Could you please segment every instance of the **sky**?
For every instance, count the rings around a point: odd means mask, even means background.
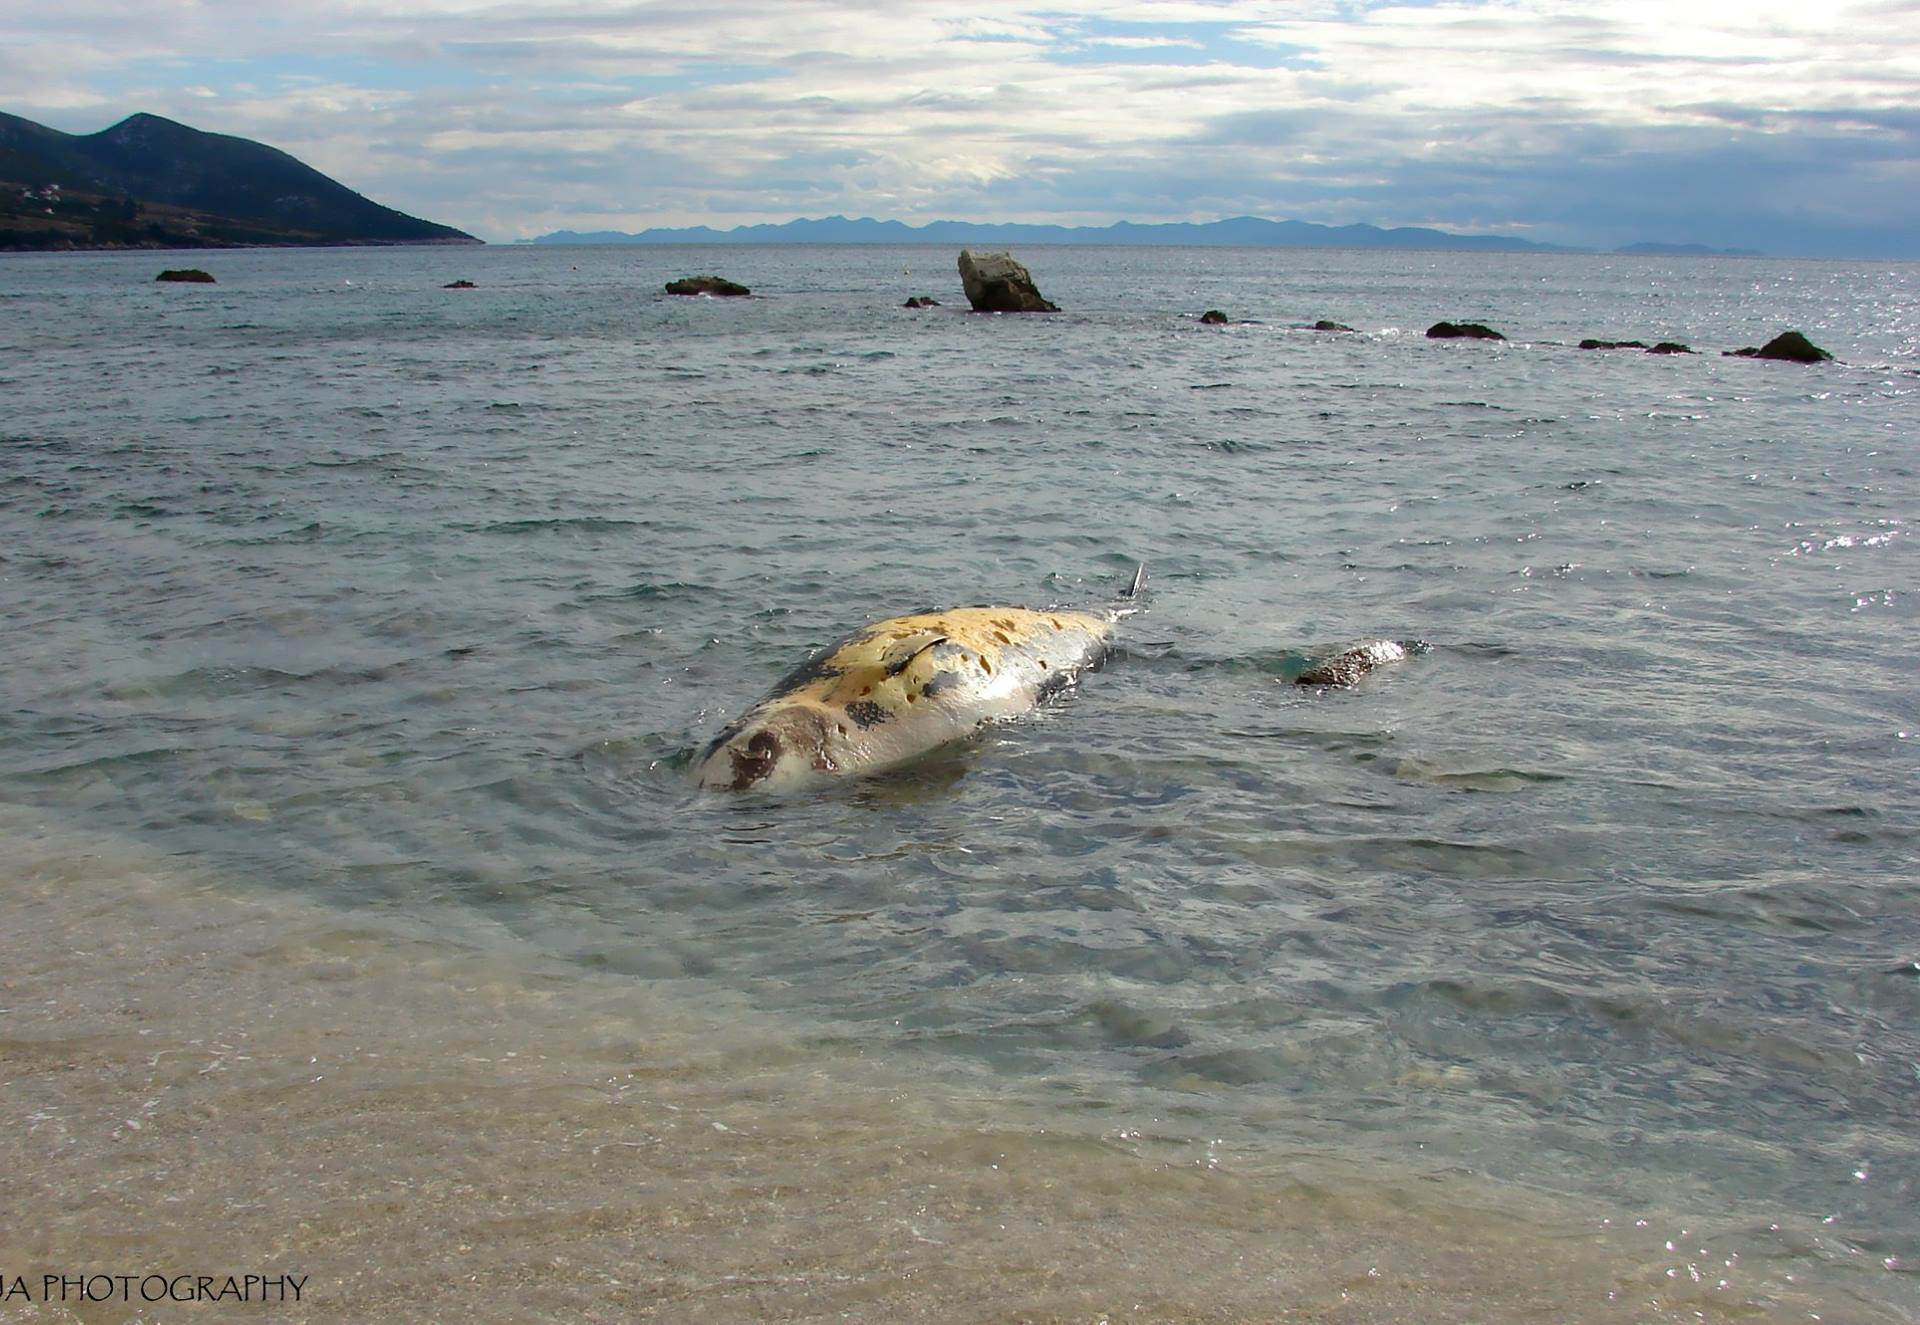
[[[1913,0],[1106,0],[957,4],[936,0],[0,0],[0,109],[83,134],[140,110],[275,145],[380,202],[502,242],[553,231],[751,223],[836,214],[908,221],[1205,221],[1239,214],[1340,224],[1417,225],[1601,248],[1639,241],[1691,242],[1793,255],[1920,258],[1920,4]]]

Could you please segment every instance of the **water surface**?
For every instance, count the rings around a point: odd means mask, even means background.
[[[1059,316],[965,315],[946,249],[538,249],[216,253],[216,287],[153,286],[151,254],[15,256],[0,262],[0,574],[5,592],[0,798],[82,833],[102,833],[252,896],[537,962],[561,1002],[619,983],[837,1062],[857,1060],[977,1109],[1006,1136],[1072,1138],[1151,1173],[1195,1163],[1259,1183],[1332,1168],[1350,1193],[1404,1175],[1470,1180],[1561,1229],[1699,1211],[1730,1250],[1770,1267],[1701,1302],[1901,1320],[1920,1312],[1920,907],[1913,597],[1920,267],[1616,257],[1041,248],[1024,253]],[[694,796],[689,754],[805,654],[868,619],[959,603],[1105,602],[1141,560],[1152,589],[1115,662],[1049,709],[887,779],[791,800]],[[1376,637],[1431,645],[1347,693],[1289,684],[1313,656]],[[1792,326],[1841,358],[1814,368],[1719,357]],[[753,300],[670,300],[661,282],[713,268],[755,287]],[[1688,342],[1699,357],[1576,351],[1586,335]],[[1490,322],[1508,344],[1426,341],[1438,318]],[[1360,328],[1350,336],[1300,330],[1322,316]],[[1249,322],[1201,327],[1208,306]]]

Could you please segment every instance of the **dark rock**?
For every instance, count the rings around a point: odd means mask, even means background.
[[[1796,331],[1788,331],[1777,336],[1762,346],[1758,356],[1762,358],[1807,363],[1832,361],[1833,355],[1810,342],[1803,334]]]
[[[472,289],[477,288],[476,284],[470,280],[464,279],[458,279],[443,286],[446,289]]]
[[[1216,309],[1211,309],[1203,313],[1199,319],[1200,323],[1211,325],[1225,325],[1229,323],[1229,319],[1223,311]]]
[[[1315,322],[1311,329],[1323,332],[1342,332],[1349,333],[1354,332],[1355,328],[1346,325],[1335,321],[1322,319]]]
[[[1464,338],[1498,340],[1506,340],[1503,335],[1481,324],[1469,323],[1455,324],[1444,320],[1435,324],[1427,330],[1426,337],[1435,339]]]
[[[958,257],[958,267],[965,291],[974,310],[984,312],[1043,312],[1058,311],[1058,307],[1039,294],[1027,270],[1007,253],[984,253],[977,257],[964,249]]]
[[[200,283],[215,283],[215,278],[208,272],[198,269],[167,269],[156,275],[155,282]]]
[[[1666,355],[1695,353],[1688,346],[1675,342],[1662,342],[1652,346],[1638,340],[1613,341],[1589,338],[1578,342],[1578,348],[1585,350],[1638,349],[1648,353]]]
[[[1731,357],[1745,357],[1808,363],[1830,361],[1834,356],[1812,344],[1802,333],[1789,331],[1780,334],[1759,348],[1749,347],[1722,353]]]
[[[701,275],[668,282],[663,289],[669,294],[685,296],[696,296],[705,295],[723,297],[742,297],[750,294],[750,288],[727,279],[711,275]]]
[[[941,306],[938,300],[930,296],[917,296],[908,298],[903,306],[910,309],[920,309],[937,307]]]
[[[1320,661],[1300,674],[1295,680],[1300,686],[1351,687],[1380,665],[1404,660],[1425,646],[1416,641],[1411,646],[1392,640],[1380,640],[1348,650]]]

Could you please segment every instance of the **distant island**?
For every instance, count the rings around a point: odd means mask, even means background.
[[[719,231],[706,226],[649,229],[637,233],[560,231],[533,238],[534,244],[770,244],[793,243],[967,245],[1075,244],[1089,245],[1399,248],[1550,252],[1576,252],[1580,250],[1501,236],[1459,234],[1420,227],[1384,229],[1370,225],[1329,226],[1293,220],[1279,221],[1244,216],[1203,223],[1140,223],[1124,221],[1101,227],[1042,224],[936,221],[920,225],[836,215],[818,219],[800,219],[780,224],[755,224]]]
[[[1715,248],[1699,244],[1685,244],[1642,242],[1617,248],[1614,252],[1622,254],[1669,256],[1697,256],[1760,257],[1765,256],[1761,251],[1741,248]]]
[[[399,244],[476,244],[482,242],[461,231],[383,207],[277,149],[247,139],[208,133],[158,116],[137,113],[94,135],[70,135],[17,116],[0,113],[0,250]]]
[[[709,244],[897,244],[999,246],[1035,244],[1411,249],[1554,253],[1585,253],[1593,250],[1535,242],[1507,236],[1463,234],[1422,227],[1383,228],[1365,224],[1331,226],[1294,220],[1280,221],[1244,216],[1203,223],[1152,223],[1120,222],[1105,226],[1070,227],[1046,224],[937,221],[919,225],[837,215],[775,224],[744,225],[721,231],[709,227],[653,228],[634,233],[557,231],[527,242],[546,245],[625,244],[662,245]],[[1740,250],[1712,250],[1696,245],[1638,244],[1616,252],[1754,255]]]

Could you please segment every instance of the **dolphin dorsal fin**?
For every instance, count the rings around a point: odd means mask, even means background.
[[[892,643],[883,653],[880,660],[885,673],[888,677],[897,676],[909,666],[919,655],[948,640],[946,635],[936,631],[927,630],[914,633]]]

